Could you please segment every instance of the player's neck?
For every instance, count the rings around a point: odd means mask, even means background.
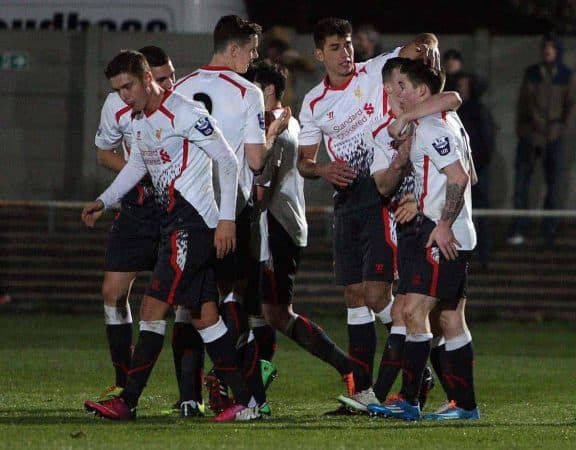
[[[144,109],[145,114],[149,115],[158,109],[164,100],[165,96],[165,90],[158,85],[153,83],[150,87],[151,91],[149,95],[148,100]]]
[[[333,73],[328,72],[327,75],[328,84],[332,87],[334,88],[338,88],[348,83],[354,75],[354,72],[349,73],[351,74],[345,75],[341,75]]]
[[[214,67],[219,67],[228,68],[229,70],[233,70],[233,66],[230,60],[226,55],[222,54],[214,54],[211,60],[210,61],[209,66]]]
[[[278,100],[273,97],[275,96],[270,96],[270,99],[265,96],[264,100],[265,106],[265,111],[272,111],[276,109],[281,109],[282,107],[281,101]]]

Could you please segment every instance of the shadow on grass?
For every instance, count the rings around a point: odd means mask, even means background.
[[[40,426],[62,424],[103,425],[126,425],[151,429],[192,424],[205,426],[211,428],[231,427],[260,428],[270,430],[300,430],[304,431],[321,430],[349,430],[351,425],[357,430],[405,429],[433,429],[437,428],[464,429],[477,428],[481,429],[502,427],[511,428],[520,426],[531,427],[559,428],[568,426],[576,428],[576,419],[551,423],[479,421],[457,422],[404,422],[379,419],[349,418],[324,418],[312,417],[290,418],[273,418],[255,422],[213,423],[210,417],[185,419],[175,416],[158,415],[142,416],[135,421],[123,422],[110,421],[76,409],[51,409],[47,410],[37,409],[0,409],[0,425],[36,425]]]

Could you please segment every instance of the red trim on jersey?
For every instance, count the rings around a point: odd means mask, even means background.
[[[143,205],[145,197],[145,190],[143,186],[139,183],[136,187],[137,188],[138,196],[137,204],[141,206]]]
[[[349,79],[339,85],[335,86],[330,84],[329,81],[328,74],[324,79],[324,84],[325,88],[338,91],[345,90],[351,82],[354,77],[358,75],[355,71],[350,77]]]
[[[181,84],[188,80],[189,79],[199,74],[199,72],[197,71],[192,73],[191,73],[179,80],[175,83],[174,88],[175,89]]]
[[[345,162],[342,158],[338,157],[333,150],[332,147],[331,142],[332,144],[332,137],[329,137],[327,144],[327,148],[329,152],[332,156],[334,160],[334,161]]]
[[[433,270],[431,284],[429,294],[432,297],[437,297],[438,280],[439,272],[439,263],[435,261],[432,255],[432,247],[426,248],[426,258],[432,267]]]
[[[174,120],[175,116],[162,105],[157,109],[163,114],[170,119],[172,127],[174,128]]]
[[[167,209],[167,213],[171,213],[175,205],[176,198],[174,193],[175,189],[175,184],[177,180],[183,173],[187,166],[188,152],[188,148],[189,142],[187,139],[183,139],[183,145],[182,166],[180,172],[173,180],[170,184],[168,191],[169,196],[170,200]]]
[[[387,111],[388,109],[388,96],[385,90],[383,88],[383,107],[382,111]]]
[[[446,122],[447,118],[447,113],[446,111],[442,111],[441,114],[441,116],[442,120]]]
[[[325,87],[323,93],[318,97],[312,100],[309,105],[312,113],[314,112],[314,108],[316,104],[317,103],[324,98],[329,89],[329,86],[325,85]]]
[[[241,92],[242,97],[244,97],[247,89],[239,83],[227,75],[221,73],[218,77],[227,81],[237,87]]]
[[[177,243],[178,229],[170,235],[171,249],[170,264],[175,274],[174,278],[171,285],[167,299],[167,303],[171,305],[173,304],[176,289],[182,277],[182,271],[178,265],[177,259],[178,257],[178,247]]]
[[[398,270],[397,263],[398,259],[397,254],[397,245],[393,242],[392,237],[389,208],[383,206],[382,211],[382,215],[384,230],[385,239],[392,251],[393,255],[393,270],[395,275]]]
[[[392,114],[389,114],[389,116],[387,120],[377,128],[372,133],[373,138],[377,138],[376,137],[380,132],[381,131],[387,127],[393,119],[394,118]],[[391,113],[391,112],[392,111],[388,112]]]
[[[118,124],[120,119],[125,113],[126,113],[132,110],[132,106],[128,105],[123,108],[119,110],[115,113],[115,117]]]
[[[200,69],[204,70],[215,71],[229,71],[233,72],[233,71],[230,67],[226,66],[218,66],[205,65],[200,67]]]
[[[423,176],[423,188],[419,201],[419,208],[423,213],[424,207],[424,198],[426,197],[428,189],[427,185],[428,181],[429,173],[429,158],[428,156],[424,156],[424,165],[423,169],[424,173]]]

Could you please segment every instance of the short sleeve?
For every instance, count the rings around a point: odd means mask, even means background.
[[[246,93],[246,100],[247,102],[245,135],[243,141],[247,144],[266,144],[265,120],[263,93],[258,89],[248,89]]]
[[[315,122],[310,108],[308,102],[305,101],[302,107],[299,117],[300,124],[299,143],[300,146],[312,145],[316,145],[320,143],[322,139],[322,131]]]

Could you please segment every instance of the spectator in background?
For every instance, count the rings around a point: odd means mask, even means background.
[[[295,91],[295,79],[301,74],[315,72],[315,62],[310,58],[303,56],[299,51],[292,47],[291,43],[294,40],[295,30],[289,27],[274,26],[267,31],[262,44],[261,58],[274,64],[278,64],[285,67],[289,70],[290,74],[283,99],[283,104],[287,106],[292,106],[296,96]]]
[[[446,73],[446,80],[445,84],[444,91],[456,91],[458,86],[457,85],[457,79],[459,75],[463,69],[463,58],[461,54],[458,50],[452,49],[448,49],[443,56],[443,67]]]
[[[379,43],[380,39],[380,34],[372,24],[363,24],[358,27],[353,36],[353,40],[355,55],[355,62],[363,62],[376,56],[382,53],[383,51]]]
[[[526,68],[520,91],[517,106],[516,129],[518,141],[515,165],[514,209],[528,209],[530,181],[536,160],[542,157],[546,186],[546,194],[544,204],[544,209],[557,209],[560,205],[563,152],[562,139],[567,126],[571,121],[575,102],[576,88],[573,72],[562,61],[562,43],[556,35],[550,33],[543,38],[541,48],[541,62]],[[520,245],[525,242],[525,233],[530,223],[528,218],[523,217],[515,220],[511,226],[508,239],[509,244]],[[553,244],[556,233],[557,220],[552,218],[544,218],[542,233],[547,244]]]
[[[487,106],[480,100],[485,90],[485,84],[480,82],[477,76],[461,72],[456,78],[456,87],[462,99],[462,104],[458,110],[458,114],[469,136],[473,160],[478,178],[478,182],[472,186],[472,202],[475,208],[487,210],[490,206],[490,179],[489,168],[491,159],[495,149],[495,139],[497,128],[491,112]],[[485,270],[488,266],[488,262],[492,245],[490,226],[488,219],[484,217],[474,219],[478,235],[477,250],[481,267]]]

